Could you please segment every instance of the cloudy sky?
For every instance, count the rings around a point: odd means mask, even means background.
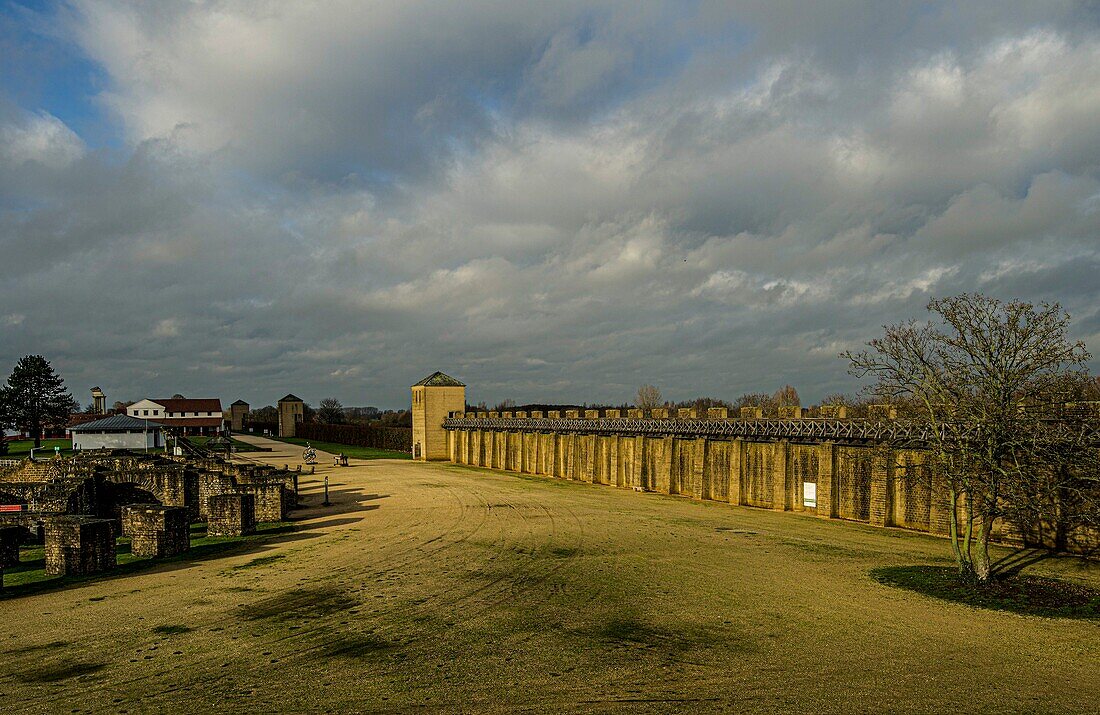
[[[647,381],[671,398],[726,397],[796,384],[806,403],[854,385],[837,353],[874,337],[882,324],[921,315],[927,298],[969,291],[1063,304],[1074,316],[1073,332],[1100,353],[1100,12],[1089,2],[878,2],[410,1],[16,2],[0,5],[0,370],[28,352],[51,358],[83,403],[97,384],[114,400],[179,392],[266,404],[291,391],[312,402],[333,395],[350,405],[403,406],[411,383],[437,369],[464,380],[472,401],[626,401]]]

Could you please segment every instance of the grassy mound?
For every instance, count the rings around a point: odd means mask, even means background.
[[[925,595],[974,607],[1012,612],[1016,614],[1049,617],[1100,620],[1100,591],[1080,584],[1047,577],[1024,575],[995,578],[988,584],[982,585],[960,579],[955,567],[923,566],[880,567],[871,572],[872,577],[883,584],[906,589]]]

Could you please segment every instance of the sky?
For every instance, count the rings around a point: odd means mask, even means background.
[[[676,400],[798,387],[805,404],[859,387],[838,355],[881,334],[882,325],[925,316],[927,300],[972,290],[1003,299],[1058,302],[1072,315],[1072,336],[1100,351],[1100,6],[1092,2],[891,2],[462,0],[112,2],[15,2],[0,5],[0,372],[29,352],[49,358],[83,404],[96,384],[113,400],[181,394],[270,404],[289,391],[313,403],[334,396],[347,405],[407,406],[410,384],[438,369],[466,382],[469,401],[628,403],[645,382]]]

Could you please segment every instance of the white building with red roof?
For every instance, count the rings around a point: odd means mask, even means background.
[[[158,422],[166,427],[179,429],[183,434],[212,434],[222,431],[225,427],[225,419],[219,398],[186,398],[179,396],[169,398],[142,399],[126,408],[126,413],[132,417]]]

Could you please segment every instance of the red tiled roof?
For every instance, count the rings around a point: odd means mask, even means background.
[[[220,427],[224,420],[220,417],[199,417],[177,418],[158,418],[157,421],[161,424],[167,427],[180,427],[184,426],[193,427]]]
[[[107,414],[91,413],[75,413],[70,416],[67,426],[71,427],[112,416],[115,412],[110,410]]]
[[[169,398],[165,399],[153,399],[152,401],[163,406],[166,412],[176,413],[179,412],[216,412],[220,414],[222,410],[220,399],[214,398],[190,398],[178,399]]]

